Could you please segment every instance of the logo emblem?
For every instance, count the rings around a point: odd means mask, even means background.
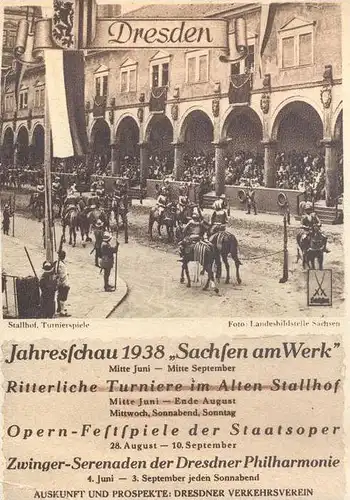
[[[325,270],[308,270],[307,288],[308,302],[308,306],[332,306],[332,270],[327,269]]]

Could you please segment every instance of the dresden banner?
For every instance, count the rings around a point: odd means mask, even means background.
[[[227,49],[227,20],[200,19],[158,19],[150,21],[149,19],[124,19],[98,19],[96,25],[96,33],[94,39],[89,43],[90,48],[101,49],[110,48],[124,49],[159,48],[218,48]]]

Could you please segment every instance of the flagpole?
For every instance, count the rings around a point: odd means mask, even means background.
[[[52,215],[51,176],[51,164],[52,160],[51,141],[51,128],[49,112],[48,93],[47,84],[45,87],[45,115],[44,119],[45,131],[45,140],[44,163],[44,173],[45,195],[45,238],[46,260],[53,262],[53,249],[52,226]]]

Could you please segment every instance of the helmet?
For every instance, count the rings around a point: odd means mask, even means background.
[[[225,194],[221,194],[219,198],[222,200],[226,200],[226,195]]]
[[[54,264],[48,261],[44,261],[42,267],[44,271],[50,273],[54,271]]]
[[[192,215],[192,219],[195,220],[199,220],[199,214],[196,212],[195,211]]]
[[[305,210],[312,210],[312,203],[310,202],[306,202],[305,206]]]
[[[112,239],[112,237],[110,233],[106,231],[103,235],[103,241],[108,242]]]

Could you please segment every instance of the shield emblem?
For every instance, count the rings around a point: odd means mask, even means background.
[[[60,0],[54,0],[54,12],[52,26],[52,36],[56,44],[63,49],[73,48],[74,42],[74,2],[70,1]]]

